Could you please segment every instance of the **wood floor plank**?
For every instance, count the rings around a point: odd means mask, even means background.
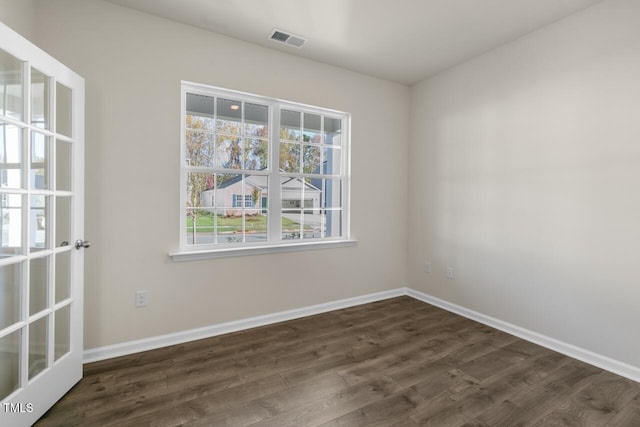
[[[253,424],[252,426],[266,427],[307,426],[325,423],[384,398],[403,388],[389,378],[382,377],[372,381],[348,387],[326,398],[317,400]]]
[[[400,297],[303,318],[84,365],[85,377],[38,422],[38,426],[282,426],[300,427],[324,425],[415,427],[419,425],[483,427],[492,426],[640,426],[640,384],[607,372],[497,330],[408,297]]]
[[[621,409],[611,420],[607,425],[607,427],[640,426],[640,391],[634,398],[631,402]]]

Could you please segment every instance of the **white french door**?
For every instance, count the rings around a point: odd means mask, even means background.
[[[86,247],[83,243],[84,105],[84,79],[4,25],[0,22],[0,213],[1,227],[0,264],[0,426],[31,425],[40,417],[82,377],[83,273],[83,250],[76,250]]]

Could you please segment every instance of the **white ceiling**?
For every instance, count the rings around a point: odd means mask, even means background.
[[[108,0],[108,1],[172,20],[220,33],[260,45],[386,79],[406,84],[413,84],[427,77],[560,19],[602,0]],[[301,49],[280,44],[266,39],[274,27],[309,38],[309,42]]]

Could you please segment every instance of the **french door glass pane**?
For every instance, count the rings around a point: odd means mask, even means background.
[[[71,201],[71,197],[56,197],[56,230],[55,228],[56,236],[56,247],[69,246],[71,240],[71,236],[70,232],[71,228],[71,210],[72,206]]]
[[[0,255],[4,256],[9,255],[19,254],[23,252],[22,243],[22,216],[23,196],[16,194],[0,194],[0,212],[2,220],[2,245]]]
[[[31,379],[41,372],[46,368],[47,358],[47,347],[48,343],[47,336],[47,325],[48,315],[28,325],[29,327],[29,379]]]
[[[0,122],[0,187],[5,188],[22,188],[22,129],[17,127]]]
[[[2,400],[19,387],[20,354],[21,330],[18,330],[4,337],[0,338],[0,400]]]
[[[67,305],[62,308],[58,309],[55,313],[54,352],[54,360],[58,360],[62,356],[69,352],[70,346],[70,305]]]
[[[29,260],[30,270],[30,289],[29,293],[30,297],[29,302],[30,307],[29,309],[30,315],[38,313],[47,307],[48,272],[48,257],[42,257]]]
[[[48,197],[43,195],[30,195],[30,250],[34,252],[46,249],[47,247],[48,239],[47,224],[49,224],[49,208]]]
[[[49,181],[48,177],[50,156],[49,153],[49,138],[44,135],[37,132],[32,132],[31,141],[31,163],[30,167],[31,189],[49,189]]]
[[[20,320],[22,268],[22,263],[0,266],[0,330],[13,324]]]
[[[70,251],[57,253],[55,256],[55,302],[58,303],[70,297]]]
[[[56,190],[65,191],[71,191],[71,174],[72,160],[71,155],[72,145],[67,142],[58,140],[56,143]]]
[[[16,120],[22,120],[23,114],[23,83],[22,62],[5,51],[0,49],[0,114]]]
[[[50,129],[49,110],[50,106],[49,97],[49,86],[50,78],[34,68],[31,68],[31,124],[36,127],[43,129]]]
[[[69,88],[59,83],[56,83],[56,132],[65,136],[72,137],[72,90]]]

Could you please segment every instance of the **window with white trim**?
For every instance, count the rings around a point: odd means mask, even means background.
[[[182,83],[181,167],[182,183],[181,197],[182,205],[180,233],[182,250],[202,250],[348,240],[349,140],[350,115],[342,112],[191,83]]]

